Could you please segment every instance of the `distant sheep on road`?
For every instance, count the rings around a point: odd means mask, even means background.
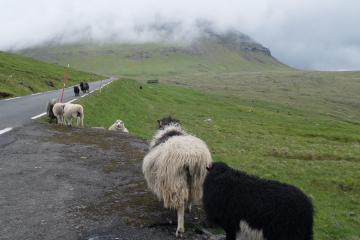
[[[74,86],[74,94],[75,96],[79,96],[80,90],[78,86]]]
[[[184,226],[184,213],[186,205],[191,209],[191,205],[202,198],[204,180],[207,173],[206,168],[212,163],[211,155],[206,144],[200,139],[190,135],[181,128],[179,121],[170,117],[158,120],[159,128],[150,144],[150,149],[147,155],[144,157],[142,169],[149,188],[154,192],[158,199],[163,201],[165,208],[177,209],[178,224],[176,232],[176,236],[180,236],[185,231]]]
[[[86,82],[80,82],[80,88],[83,93],[89,92],[89,84]]]
[[[108,130],[115,131],[119,131],[127,133],[129,132],[127,128],[125,126],[124,122],[121,120],[116,120],[116,122],[109,127]]]
[[[83,126],[84,112],[83,108],[80,104],[76,104],[69,103],[65,104],[63,117],[64,117],[65,124],[72,126],[72,119],[75,118],[77,119],[77,126],[81,125],[82,128]]]
[[[209,172],[204,183],[204,188],[203,205],[209,221],[222,227],[225,231],[227,240],[235,240],[238,231],[238,239],[281,240],[311,240],[313,235],[313,207],[311,201],[302,191],[295,187],[290,185],[271,180],[265,180],[228,167],[225,163],[215,163],[209,168]]]

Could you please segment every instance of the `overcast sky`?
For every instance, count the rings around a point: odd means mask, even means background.
[[[20,49],[35,46],[53,40],[57,40],[61,42],[74,42],[84,38],[105,41],[109,39],[117,39],[121,41],[146,41],[158,38],[152,31],[146,31],[148,25],[161,22],[180,23],[181,27],[177,35],[178,39],[188,39],[196,36],[196,23],[200,20],[211,21],[218,30],[236,29],[248,35],[271,50],[272,54],[281,61],[295,67],[305,69],[332,70],[360,70],[360,0],[354,0],[211,0],[53,0],[0,0],[1,11],[0,18],[0,50]],[[139,36],[139,29],[145,30]]]

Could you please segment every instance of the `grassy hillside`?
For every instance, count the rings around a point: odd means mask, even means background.
[[[192,133],[205,140],[208,144],[215,160],[227,162],[234,167],[265,178],[275,179],[296,185],[306,192],[313,200],[316,209],[315,228],[315,239],[321,240],[334,239],[345,239],[352,240],[360,238],[360,156],[360,124],[351,122],[340,116],[335,118],[322,111],[315,111],[310,107],[306,110],[302,110],[294,106],[274,103],[258,99],[249,99],[247,95],[229,95],[196,90],[186,87],[163,85],[143,85],[143,90],[139,89],[139,82],[131,80],[115,81],[101,92],[97,92],[79,101],[85,108],[85,123],[86,127],[95,126],[109,127],[116,119],[122,119],[131,133],[142,137],[146,139],[150,139],[156,127],[156,120],[166,115],[170,114],[180,119],[185,127]]]
[[[195,44],[181,45],[165,43],[123,44],[94,44],[88,43],[72,45],[56,46],[52,46],[22,51],[22,53],[35,58],[64,65],[68,63],[77,68],[86,71],[95,72],[100,74],[139,77],[145,76],[150,77],[171,76],[179,74],[200,73],[217,73],[247,71],[261,71],[289,69],[288,67],[280,63],[272,57],[256,50],[241,50],[210,40],[205,40],[200,43]]]
[[[280,63],[265,51],[256,50],[259,45],[250,45],[232,44],[217,41],[206,39],[201,42],[184,46],[162,43],[132,44],[82,44],[47,47],[25,50],[24,54],[48,61],[63,64],[69,63],[79,69],[110,75],[135,78],[143,82],[149,79],[158,79],[163,83],[189,86],[209,92],[234,96],[241,96],[249,100],[259,100],[281,105],[285,107],[293,107],[303,110],[330,115],[335,118],[340,117],[353,122],[359,122],[360,116],[359,106],[360,98],[360,72],[323,72],[295,70]]]
[[[8,53],[0,52],[0,98],[23,95],[60,88],[62,86],[64,71],[64,67],[57,65],[38,61],[30,58]],[[73,84],[82,81],[91,81],[104,78],[95,74],[82,72],[71,68],[69,70],[69,84]]]

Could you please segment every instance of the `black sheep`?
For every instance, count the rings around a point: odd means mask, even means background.
[[[74,92],[75,96],[79,96],[80,90],[78,86],[74,86]]]
[[[209,171],[204,183],[203,203],[207,216],[208,221],[221,227],[226,231],[226,240],[235,240],[237,232],[241,233],[239,225],[241,221],[253,229],[255,233],[260,232],[266,240],[311,240],[313,233],[313,207],[311,201],[302,191],[295,187],[290,185],[271,180],[265,180],[228,167],[225,163],[215,163],[207,170]],[[248,231],[245,228],[241,231]]]
[[[84,82],[80,82],[80,85],[79,83],[81,91],[84,93],[86,92],[86,90]]]
[[[85,92],[89,92],[89,85],[86,81],[84,84]]]

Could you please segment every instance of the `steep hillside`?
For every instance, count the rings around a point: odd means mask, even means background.
[[[0,52],[0,98],[4,98],[29,94],[42,91],[53,90],[61,87],[62,86],[64,71],[64,67],[54,64],[43,62],[11,53]],[[91,81],[103,78],[95,74],[82,72],[71,68],[69,70],[69,84],[73,84],[82,81]]]
[[[230,32],[219,34],[207,29],[198,39],[186,43],[180,44],[167,42],[157,43],[128,44],[112,43],[97,44],[95,43],[86,43],[58,46],[50,44],[49,46],[25,50],[20,53],[43,60],[64,65],[68,63],[79,69],[108,75],[113,74],[124,76],[152,76],[154,77],[178,74],[201,73],[207,72],[216,73],[247,71],[261,71],[289,69],[286,65],[282,64],[272,57],[269,50],[245,35],[237,32]]]

